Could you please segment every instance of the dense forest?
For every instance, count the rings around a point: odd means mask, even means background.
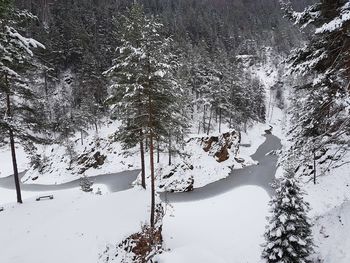
[[[100,259],[102,263],[117,262],[146,262],[163,253],[162,226],[169,205],[166,193],[190,192],[226,178],[236,169],[262,176],[254,167],[261,165],[261,173],[272,174],[263,185],[270,196],[271,215],[260,254],[264,262],[314,262],[310,258],[321,261],[314,253],[313,226],[308,217],[310,207],[303,197],[305,187],[319,195],[327,181],[326,176],[340,173],[348,174],[350,139],[350,106],[349,49],[350,3],[344,0],[292,0],[30,0],[0,0],[0,154],[10,152],[18,204],[22,203],[21,184],[41,181],[49,184],[66,183],[79,178],[83,192],[95,192],[88,177],[103,175],[99,170],[109,174],[132,170],[139,171],[131,186],[142,190],[150,188],[150,216],[140,232],[125,239],[110,253],[108,244]],[[148,250],[137,259],[137,255],[127,261],[134,242],[149,242]],[[344,186],[348,187],[347,179],[334,179],[340,194]],[[328,238],[322,226],[319,232],[323,238]],[[165,193],[165,199],[159,198],[157,192]],[[28,158],[28,163],[22,166],[22,158]],[[315,222],[321,218],[315,213]],[[2,177],[0,168],[0,191]],[[43,196],[52,200],[53,196]]]
[[[186,90],[195,97],[191,102],[202,100],[202,104],[209,103],[208,109],[215,105],[216,112],[222,109],[224,118],[238,126],[250,119],[264,120],[263,92],[259,91],[259,84],[248,76],[244,79],[237,78],[244,70],[244,65],[238,55],[254,56],[258,60],[263,60],[266,52],[265,47],[272,47],[277,54],[287,54],[292,48],[297,46],[303,36],[284,19],[278,1],[209,1],[179,1],[142,1],[146,13],[156,15],[163,25],[162,35],[172,37],[174,51],[180,60],[182,74],[177,76],[184,85],[190,88]],[[118,32],[119,19],[130,5],[130,1],[114,1],[16,1],[16,5],[22,9],[26,9],[38,17],[32,21],[26,21],[26,27],[22,30],[25,36],[34,38],[45,45],[45,49],[35,49],[36,59],[35,78],[31,77],[30,81],[42,98],[36,103],[45,112],[39,116],[46,120],[41,123],[48,126],[58,136],[65,136],[80,129],[82,132],[92,125],[97,127],[102,115],[106,117],[107,79],[101,74],[111,66],[115,49],[121,44]],[[214,96],[215,101],[208,102],[214,89],[209,88],[211,82],[222,90],[216,92],[231,97],[230,102],[221,103],[222,98]],[[204,108],[203,124],[203,132],[207,131],[205,120],[210,114]],[[299,9],[304,5],[304,1],[296,1],[295,6]],[[232,116],[227,112],[237,111]],[[260,102],[254,98],[261,98]]]

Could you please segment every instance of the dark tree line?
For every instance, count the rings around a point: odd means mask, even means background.
[[[182,1],[155,1],[145,0],[141,2],[147,16],[155,15],[162,26],[162,40],[172,39],[171,52],[176,59],[176,65],[170,65],[177,71],[171,72],[172,84],[176,83],[176,88],[171,91],[173,98],[182,93],[186,99],[172,109],[175,113],[181,108],[180,115],[187,116],[198,124],[198,133],[209,133],[215,129],[221,130],[223,123],[240,130],[251,120],[261,121],[265,120],[264,91],[261,84],[244,71],[246,60],[242,57],[249,56],[258,59],[261,54],[260,46],[271,45],[281,51],[287,51],[296,44],[298,35],[281,17],[279,7],[276,1]],[[46,0],[38,1],[16,0],[15,6],[31,18],[32,22],[27,19],[16,26],[25,37],[36,39],[45,44],[45,48],[34,50],[33,67],[26,68],[24,74],[27,94],[32,93],[37,103],[31,103],[40,114],[36,117],[31,116],[31,121],[36,121],[39,125],[34,129],[51,132],[43,132],[48,138],[64,144],[71,150],[69,138],[73,133],[80,132],[82,140],[87,130],[93,126],[98,131],[99,121],[110,114],[106,100],[110,93],[107,89],[111,81],[102,74],[113,65],[113,61],[124,58],[114,52],[123,45],[118,25],[131,5],[130,1],[114,1],[110,0],[98,1],[86,0],[76,1],[72,0],[58,1]],[[157,143],[157,148],[169,152],[169,163],[171,163],[171,155],[176,152],[173,141],[180,143],[183,138],[176,125],[171,126],[167,121],[174,120],[174,116],[161,115],[151,109],[153,119],[148,121],[152,126],[142,130],[137,141],[151,131]],[[126,129],[138,123],[126,123]],[[1,132],[1,140],[6,141],[5,133]],[[167,123],[166,128],[159,123]],[[170,104],[163,103],[160,108]],[[145,140],[146,148],[150,142]],[[4,24],[9,23],[5,17]],[[169,82],[161,85],[169,86]],[[168,102],[172,101],[169,95]]]
[[[255,55],[261,51],[260,47],[266,45],[272,46],[285,53],[298,43],[300,35],[282,17],[278,1],[204,1],[164,0],[160,1],[141,0],[146,14],[156,15],[164,25],[165,36],[172,36],[183,59],[183,84],[192,88],[193,103],[199,110],[203,117],[197,130],[207,133],[213,124],[212,117],[219,119],[220,127],[222,121],[229,122],[234,126],[241,126],[243,120],[255,119],[264,120],[263,97],[258,82],[235,77],[242,74],[242,65],[236,60],[236,55],[245,54]],[[130,5],[132,1],[116,0],[95,1],[91,0],[61,1],[46,0],[38,1],[16,0],[17,7],[27,9],[38,16],[39,20],[34,24],[28,25],[26,34],[35,38],[46,45],[46,49],[36,52],[42,66],[38,73],[41,77],[36,83],[48,99],[45,105],[46,116],[56,137],[66,137],[79,130],[83,135],[90,126],[98,127],[98,121],[107,114],[104,102],[107,97],[107,83],[102,74],[111,64],[114,51],[118,44],[118,37],[115,33],[115,23]],[[304,1],[296,1],[297,6],[302,6]]]
[[[350,105],[349,101],[350,83],[349,73],[350,45],[349,36],[350,22],[346,15],[350,11],[349,1],[344,1],[323,0],[311,5],[302,12],[296,13],[289,1],[281,1],[287,16],[295,23],[304,28],[310,28],[315,32],[305,47],[295,50],[290,58],[291,69],[295,72],[303,75],[303,82],[295,87],[294,93],[292,121],[293,126],[291,132],[294,143],[291,153],[299,156],[303,169],[308,164],[313,164],[314,175],[316,175],[316,160],[327,158],[322,162],[328,165],[338,162],[349,149],[350,121]]]

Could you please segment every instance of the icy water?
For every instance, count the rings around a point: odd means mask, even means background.
[[[200,200],[213,197],[222,194],[240,186],[251,185],[255,185],[261,187],[267,191],[270,196],[274,194],[274,191],[271,185],[275,177],[277,166],[278,156],[272,154],[266,155],[272,151],[281,149],[282,146],[279,138],[271,134],[265,134],[266,140],[251,157],[255,160],[259,162],[259,165],[255,165],[246,167],[232,171],[229,177],[223,179],[200,188],[198,188],[191,192],[183,193],[172,193],[162,194],[162,199],[171,202],[186,202]]]
[[[133,181],[135,181],[139,171],[135,170],[136,171],[127,171],[119,173],[113,174],[108,174],[91,177],[88,178],[96,184],[103,184],[107,186],[111,192],[116,192],[126,190],[130,188]],[[54,185],[27,184],[21,183],[21,190],[26,191],[32,192],[51,191],[69,189],[79,187],[80,179],[73,181],[67,183]],[[14,189],[14,180],[13,176],[4,178],[0,178],[0,188]],[[20,175],[21,177],[25,174],[21,173]]]
[[[161,195],[162,199],[166,199],[171,202],[179,202],[199,200],[213,197],[220,194],[227,192],[235,188],[246,185],[256,185],[262,187],[271,195],[273,194],[273,190],[270,184],[273,182],[274,176],[277,168],[276,167],[278,157],[275,155],[265,155],[274,150],[279,150],[281,147],[281,142],[276,136],[268,134],[267,133],[265,142],[260,146],[252,157],[255,160],[259,162],[259,165],[255,165],[232,171],[230,176],[226,178],[197,189],[188,193],[169,193]],[[116,192],[126,190],[131,188],[131,184],[136,178],[140,170],[135,170],[133,171],[127,171],[115,174],[106,174],[88,178],[96,184],[102,184],[107,186],[111,192]],[[43,192],[75,188],[79,186],[80,180],[76,180],[74,181],[57,185],[20,184],[23,191],[36,192]],[[4,178],[0,178],[0,188],[10,189],[14,189],[14,181],[13,176]],[[21,178],[25,173],[21,173]]]

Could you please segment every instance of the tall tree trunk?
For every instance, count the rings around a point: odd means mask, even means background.
[[[194,106],[192,103],[191,108],[191,120],[194,120],[194,114],[195,108],[194,110]]]
[[[209,135],[210,131],[211,122],[213,109],[211,106],[210,113],[208,126],[207,135]]]
[[[98,128],[97,121],[94,122],[95,128],[96,133],[98,133]]]
[[[221,129],[222,117],[222,110],[223,109],[219,108],[219,133],[221,133]]]
[[[46,98],[46,101],[48,101],[48,89],[47,74],[47,70],[44,70],[44,86]]]
[[[48,5],[47,0],[42,0],[42,20],[44,24],[47,24],[48,22]]]
[[[157,141],[157,163],[160,163],[160,147],[159,138]]]
[[[146,189],[146,185],[145,172],[145,160],[144,151],[143,134],[142,129],[140,129],[140,145],[141,161],[141,184],[144,189]]]
[[[16,153],[15,146],[14,137],[12,129],[9,130],[10,142],[11,150],[13,167],[15,184],[16,189],[17,201],[18,203],[22,203],[21,191],[20,186],[19,176],[17,164]]]
[[[146,182],[145,165],[145,155],[144,144],[144,140],[143,138],[144,136],[142,128],[141,127],[139,131],[140,137],[140,145],[141,163],[141,184],[144,189],[146,189]],[[138,112],[141,116],[141,109],[142,105],[140,95],[140,93],[138,99],[139,105]],[[147,142],[146,143],[147,145]]]
[[[203,118],[203,124],[202,122],[203,126],[203,133],[205,133],[206,129],[205,123],[206,115],[206,107],[204,104]]]
[[[45,70],[44,73],[44,82],[45,94],[46,98],[45,96],[46,105],[49,116],[49,120],[51,123],[52,119],[52,115],[51,110],[49,105],[50,105],[49,99],[48,88],[47,74],[47,70]]]
[[[316,151],[314,148],[313,152],[313,156],[314,166],[314,176],[313,181],[315,185],[316,183]]]
[[[172,155],[171,146],[172,148],[171,139],[171,135],[169,135],[169,156],[168,165],[170,166],[172,163]]]
[[[9,130],[9,134],[11,151],[13,167],[14,176],[16,191],[17,197],[17,201],[18,203],[22,203],[22,201],[20,185],[18,170],[15,145],[14,134],[12,129],[10,126]],[[7,76],[5,76],[5,80],[7,88],[7,92],[6,96],[7,102],[7,114],[10,118],[12,114],[11,109],[11,104],[9,90],[10,90]]]
[[[152,102],[150,94],[149,96],[149,124],[150,134],[149,139],[150,139],[149,143],[150,151],[150,159],[151,179],[151,208],[150,223],[152,228],[154,228],[155,224],[155,183],[154,164],[154,157],[153,132],[153,125],[152,106]]]
[[[83,134],[84,136],[83,131],[81,128],[81,144],[84,145],[84,144]]]

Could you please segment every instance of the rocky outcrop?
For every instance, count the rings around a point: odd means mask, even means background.
[[[214,136],[206,137],[201,139],[201,143],[203,146],[203,150],[211,155],[220,163],[225,161],[229,159],[230,155],[229,150],[234,146],[232,145],[237,145],[237,139],[239,142],[240,138],[240,134],[238,132],[234,131],[230,131],[223,134],[219,136]]]
[[[209,183],[220,179],[230,172],[232,167],[237,163],[242,163],[245,161],[237,156],[241,134],[233,130],[216,136],[212,136],[192,138],[188,141],[185,147],[185,153],[176,160],[177,162],[171,166],[162,166],[157,169],[157,174],[161,175],[157,179],[158,192],[187,192],[192,191],[195,187],[200,187]]]
[[[194,180],[193,176],[189,173],[187,172],[193,170],[193,165],[183,164],[177,164],[179,165],[175,165],[175,167],[171,169],[169,173],[165,173],[161,178],[158,183],[158,187],[161,191],[172,192],[189,192],[193,190],[194,186]],[[159,172],[162,173],[162,171]]]
[[[93,168],[95,169],[103,165],[107,157],[107,156],[101,154],[100,151],[97,151],[92,154],[92,155],[87,153],[80,155],[77,160],[77,164],[80,166],[79,173],[80,174],[82,174],[87,170],[91,168]]]

